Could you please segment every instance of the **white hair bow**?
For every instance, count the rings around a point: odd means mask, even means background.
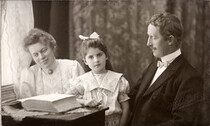
[[[94,32],[88,37],[81,35],[78,36],[78,37],[83,40],[90,39],[90,38],[93,39],[99,39],[99,35],[95,32]]]

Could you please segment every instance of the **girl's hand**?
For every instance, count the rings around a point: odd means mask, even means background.
[[[77,99],[77,101],[81,104],[85,106],[94,107],[98,106],[102,103],[99,102],[95,99],[88,100],[84,99]]]
[[[76,90],[72,90],[70,89],[66,91],[65,94],[76,95],[78,95],[80,93]]]
[[[101,109],[105,107],[105,106],[100,104],[96,107],[100,109]]]

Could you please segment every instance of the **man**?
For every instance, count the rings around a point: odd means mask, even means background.
[[[182,34],[183,32],[181,23],[179,19],[175,16],[171,14],[165,13],[155,15],[150,19],[147,32],[148,36],[147,46],[151,49],[154,56],[158,61],[151,63],[144,73],[141,80],[140,78],[137,84],[131,91],[130,97],[134,99],[131,123],[132,126],[149,126],[153,125],[164,126],[191,126],[195,125],[198,126],[202,125],[201,122],[202,113],[201,112],[201,103],[203,95],[203,80],[197,72],[186,60],[183,56],[180,50],[181,40]]]

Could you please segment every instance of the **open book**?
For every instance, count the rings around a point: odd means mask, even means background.
[[[30,111],[39,111],[52,112],[56,113],[59,112],[63,112],[77,108],[81,107],[81,106],[77,101],[75,96],[74,95],[62,94],[50,94],[46,95],[41,95],[27,98],[23,99],[19,99],[20,102],[21,100],[21,104],[24,109]]]

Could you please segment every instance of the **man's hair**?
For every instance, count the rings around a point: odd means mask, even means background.
[[[181,43],[182,36],[183,32],[183,28],[180,20],[175,15],[168,13],[159,13],[161,14],[156,14],[152,16],[148,23],[153,25],[157,27],[159,27],[160,33],[164,38],[165,39],[169,39],[167,38],[171,35],[173,35],[177,41],[177,45],[178,47]]]

